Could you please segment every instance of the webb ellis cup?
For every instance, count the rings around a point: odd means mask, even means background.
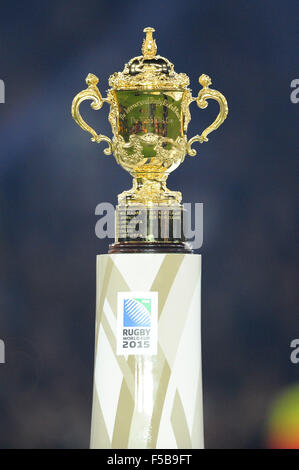
[[[105,99],[97,87],[98,78],[90,73],[86,79],[87,87],[73,99],[72,116],[83,129],[91,134],[93,142],[106,142],[105,155],[114,154],[117,163],[130,173],[133,179],[132,188],[119,194],[115,223],[115,242],[109,246],[109,254],[97,255],[97,289],[94,381],[91,438],[91,448],[114,449],[138,448],[195,449],[204,447],[201,363],[200,303],[201,283],[201,255],[192,253],[192,248],[184,238],[184,212],[181,193],[167,188],[167,176],[184,161],[185,155],[196,156],[196,151],[191,147],[195,142],[206,143],[208,134],[219,127],[226,118],[228,111],[226,99],[221,93],[210,88],[211,80],[207,75],[201,75],[199,81],[201,88],[196,98],[192,98],[188,75],[175,72],[172,62],[158,54],[152,28],[148,27],[142,45],[142,55],[131,59],[121,72],[114,73],[109,79],[110,88]],[[194,100],[201,109],[207,108],[209,98],[216,100],[220,108],[219,114],[213,123],[199,135],[187,140],[187,129],[191,118],[189,107]],[[106,103],[110,104],[109,120],[114,138],[99,134],[84,121],[78,109],[83,100],[92,100],[91,107],[97,111]]]

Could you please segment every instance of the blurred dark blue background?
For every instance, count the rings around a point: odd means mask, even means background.
[[[290,362],[290,341],[298,336],[298,253],[295,249],[295,208],[297,191],[298,123],[299,106],[290,102],[290,82],[298,76],[298,25],[299,5],[297,1],[199,0],[168,0],[160,2],[78,0],[30,1],[24,2],[2,2],[0,20],[0,77],[6,84],[6,102],[0,106],[1,183],[0,187],[1,227],[0,336],[6,343],[6,364],[0,366],[0,447],[71,448],[88,447],[92,390],[95,294],[95,256],[107,251],[108,242],[96,238],[94,208],[101,201],[116,203],[116,195],[130,186],[130,177],[85,134],[71,120],[70,107],[73,96],[84,87],[86,74],[91,71],[100,77],[99,87],[103,95],[108,86],[108,77],[132,57],[139,54],[145,25],[155,27],[158,52],[175,63],[176,71],[189,74],[194,96],[199,91],[198,76],[204,72],[212,76],[213,86],[227,97],[230,113],[226,122],[199,150],[200,158],[189,158],[169,179],[169,188],[183,191],[185,202],[204,202],[203,286],[202,291],[205,439],[207,448],[252,448],[265,446],[267,420],[272,402],[279,393],[299,378],[299,367]],[[213,102],[204,112],[192,104],[192,121],[189,128],[190,137],[206,127],[219,110]],[[85,104],[82,111],[101,133],[111,135],[107,107],[96,113]]]

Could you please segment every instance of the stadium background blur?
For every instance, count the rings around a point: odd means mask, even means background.
[[[29,1],[25,2],[2,2],[0,20],[0,77],[6,85],[6,103],[0,105],[0,205],[1,280],[0,335],[6,345],[6,364],[0,364],[0,448],[88,448],[92,392],[95,295],[95,256],[107,251],[108,241],[96,239],[94,229],[97,219],[94,212],[97,203],[105,201],[116,203],[116,195],[130,186],[130,177],[109,157],[103,155],[103,146],[91,143],[88,135],[82,132],[71,119],[70,107],[73,96],[84,87],[86,74],[91,71],[100,77],[99,87],[103,95],[108,87],[108,77],[132,57],[140,54],[144,26],[154,26],[159,53],[174,62],[176,71],[189,74],[194,96],[199,91],[198,76],[204,72],[212,77],[214,87],[228,98],[230,114],[223,126],[199,150],[199,158],[186,157],[184,164],[169,177],[169,188],[183,190],[184,202],[204,202],[204,243],[200,251],[203,256],[202,317],[205,438],[207,448],[260,448],[273,446],[271,422],[282,433],[299,434],[298,392],[299,366],[290,362],[290,341],[298,336],[298,253],[295,249],[295,206],[297,193],[298,121],[299,104],[290,103],[291,81],[299,76],[297,55],[299,3],[295,1],[197,0],[156,2],[80,0]],[[212,102],[206,110],[191,106],[190,137],[206,127],[218,112],[217,104]],[[82,113],[102,134],[111,135],[107,107],[96,113],[84,103]],[[292,432],[275,408],[291,389],[297,391],[287,407],[293,420]]]

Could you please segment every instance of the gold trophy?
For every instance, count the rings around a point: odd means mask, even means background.
[[[106,449],[158,449],[183,449],[204,448],[201,364],[200,304],[201,280],[201,254],[193,254],[184,234],[184,211],[181,193],[167,189],[166,183],[168,175],[182,163],[186,155],[195,156],[194,143],[208,142],[208,135],[222,124],[228,113],[227,101],[221,93],[210,88],[211,80],[207,75],[200,75],[199,82],[202,87],[196,98],[192,98],[187,75],[175,73],[173,64],[167,59],[157,54],[157,46],[153,36],[154,28],[144,28],[146,35],[142,45],[142,55],[131,59],[122,72],[114,73],[109,79],[110,90],[104,99],[97,86],[98,78],[91,73],[86,77],[87,87],[73,99],[72,116],[83,129],[91,134],[93,142],[106,142],[105,155],[114,154],[116,161],[133,176],[133,187],[119,195],[116,211],[116,236],[108,254],[97,255],[97,278],[95,356],[93,403],[90,447]],[[209,98],[216,100],[220,108],[217,118],[206,130],[188,140],[187,131],[191,117],[189,107],[194,100],[201,109],[207,108]],[[84,100],[92,100],[91,107],[98,111],[106,101],[110,106],[109,119],[112,129],[113,139],[98,133],[83,120],[78,108]]]
[[[192,252],[184,237],[184,211],[181,203],[182,197],[181,192],[169,190],[166,185],[168,175],[184,161],[185,155],[196,156],[196,151],[191,146],[197,142],[202,143],[208,141],[208,135],[219,127],[227,117],[228,111],[227,101],[221,93],[210,88],[211,78],[204,74],[199,77],[199,82],[202,87],[196,98],[192,97],[191,91],[188,87],[190,78],[185,74],[175,72],[173,64],[167,59],[157,54],[157,46],[153,36],[154,28],[148,27],[144,29],[146,35],[142,45],[142,55],[131,59],[122,72],[115,72],[109,79],[110,88],[105,99],[97,87],[99,80],[94,74],[88,74],[86,81],[88,87],[75,96],[72,105],[72,116],[81,128],[93,135],[91,141],[99,143],[105,141],[108,145],[103,152],[107,155],[114,154],[116,161],[133,176],[133,184],[131,189],[118,195],[118,204],[116,212],[116,232],[115,243],[110,246],[110,253],[119,252]],[[191,119],[189,107],[194,100],[202,110],[208,106],[208,98],[218,101],[220,111],[214,122],[201,133],[188,140],[187,135],[188,125]],[[86,100],[92,100],[91,107],[96,110],[101,109],[105,102],[110,105],[109,120],[112,129],[113,139],[98,133],[84,121],[79,110],[80,104]],[[139,223],[143,230],[134,230]],[[132,224],[132,217],[136,223]]]

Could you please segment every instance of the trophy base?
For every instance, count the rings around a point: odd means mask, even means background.
[[[118,242],[110,245],[108,253],[110,254],[123,253],[182,253],[189,254],[193,253],[191,246],[186,242],[130,242]]]
[[[115,242],[109,248],[109,254],[116,253],[177,253],[188,254],[193,253],[191,246],[186,242],[184,226],[185,220],[185,210],[182,204],[151,204],[147,205],[139,204],[125,204],[116,206],[116,215]]]

